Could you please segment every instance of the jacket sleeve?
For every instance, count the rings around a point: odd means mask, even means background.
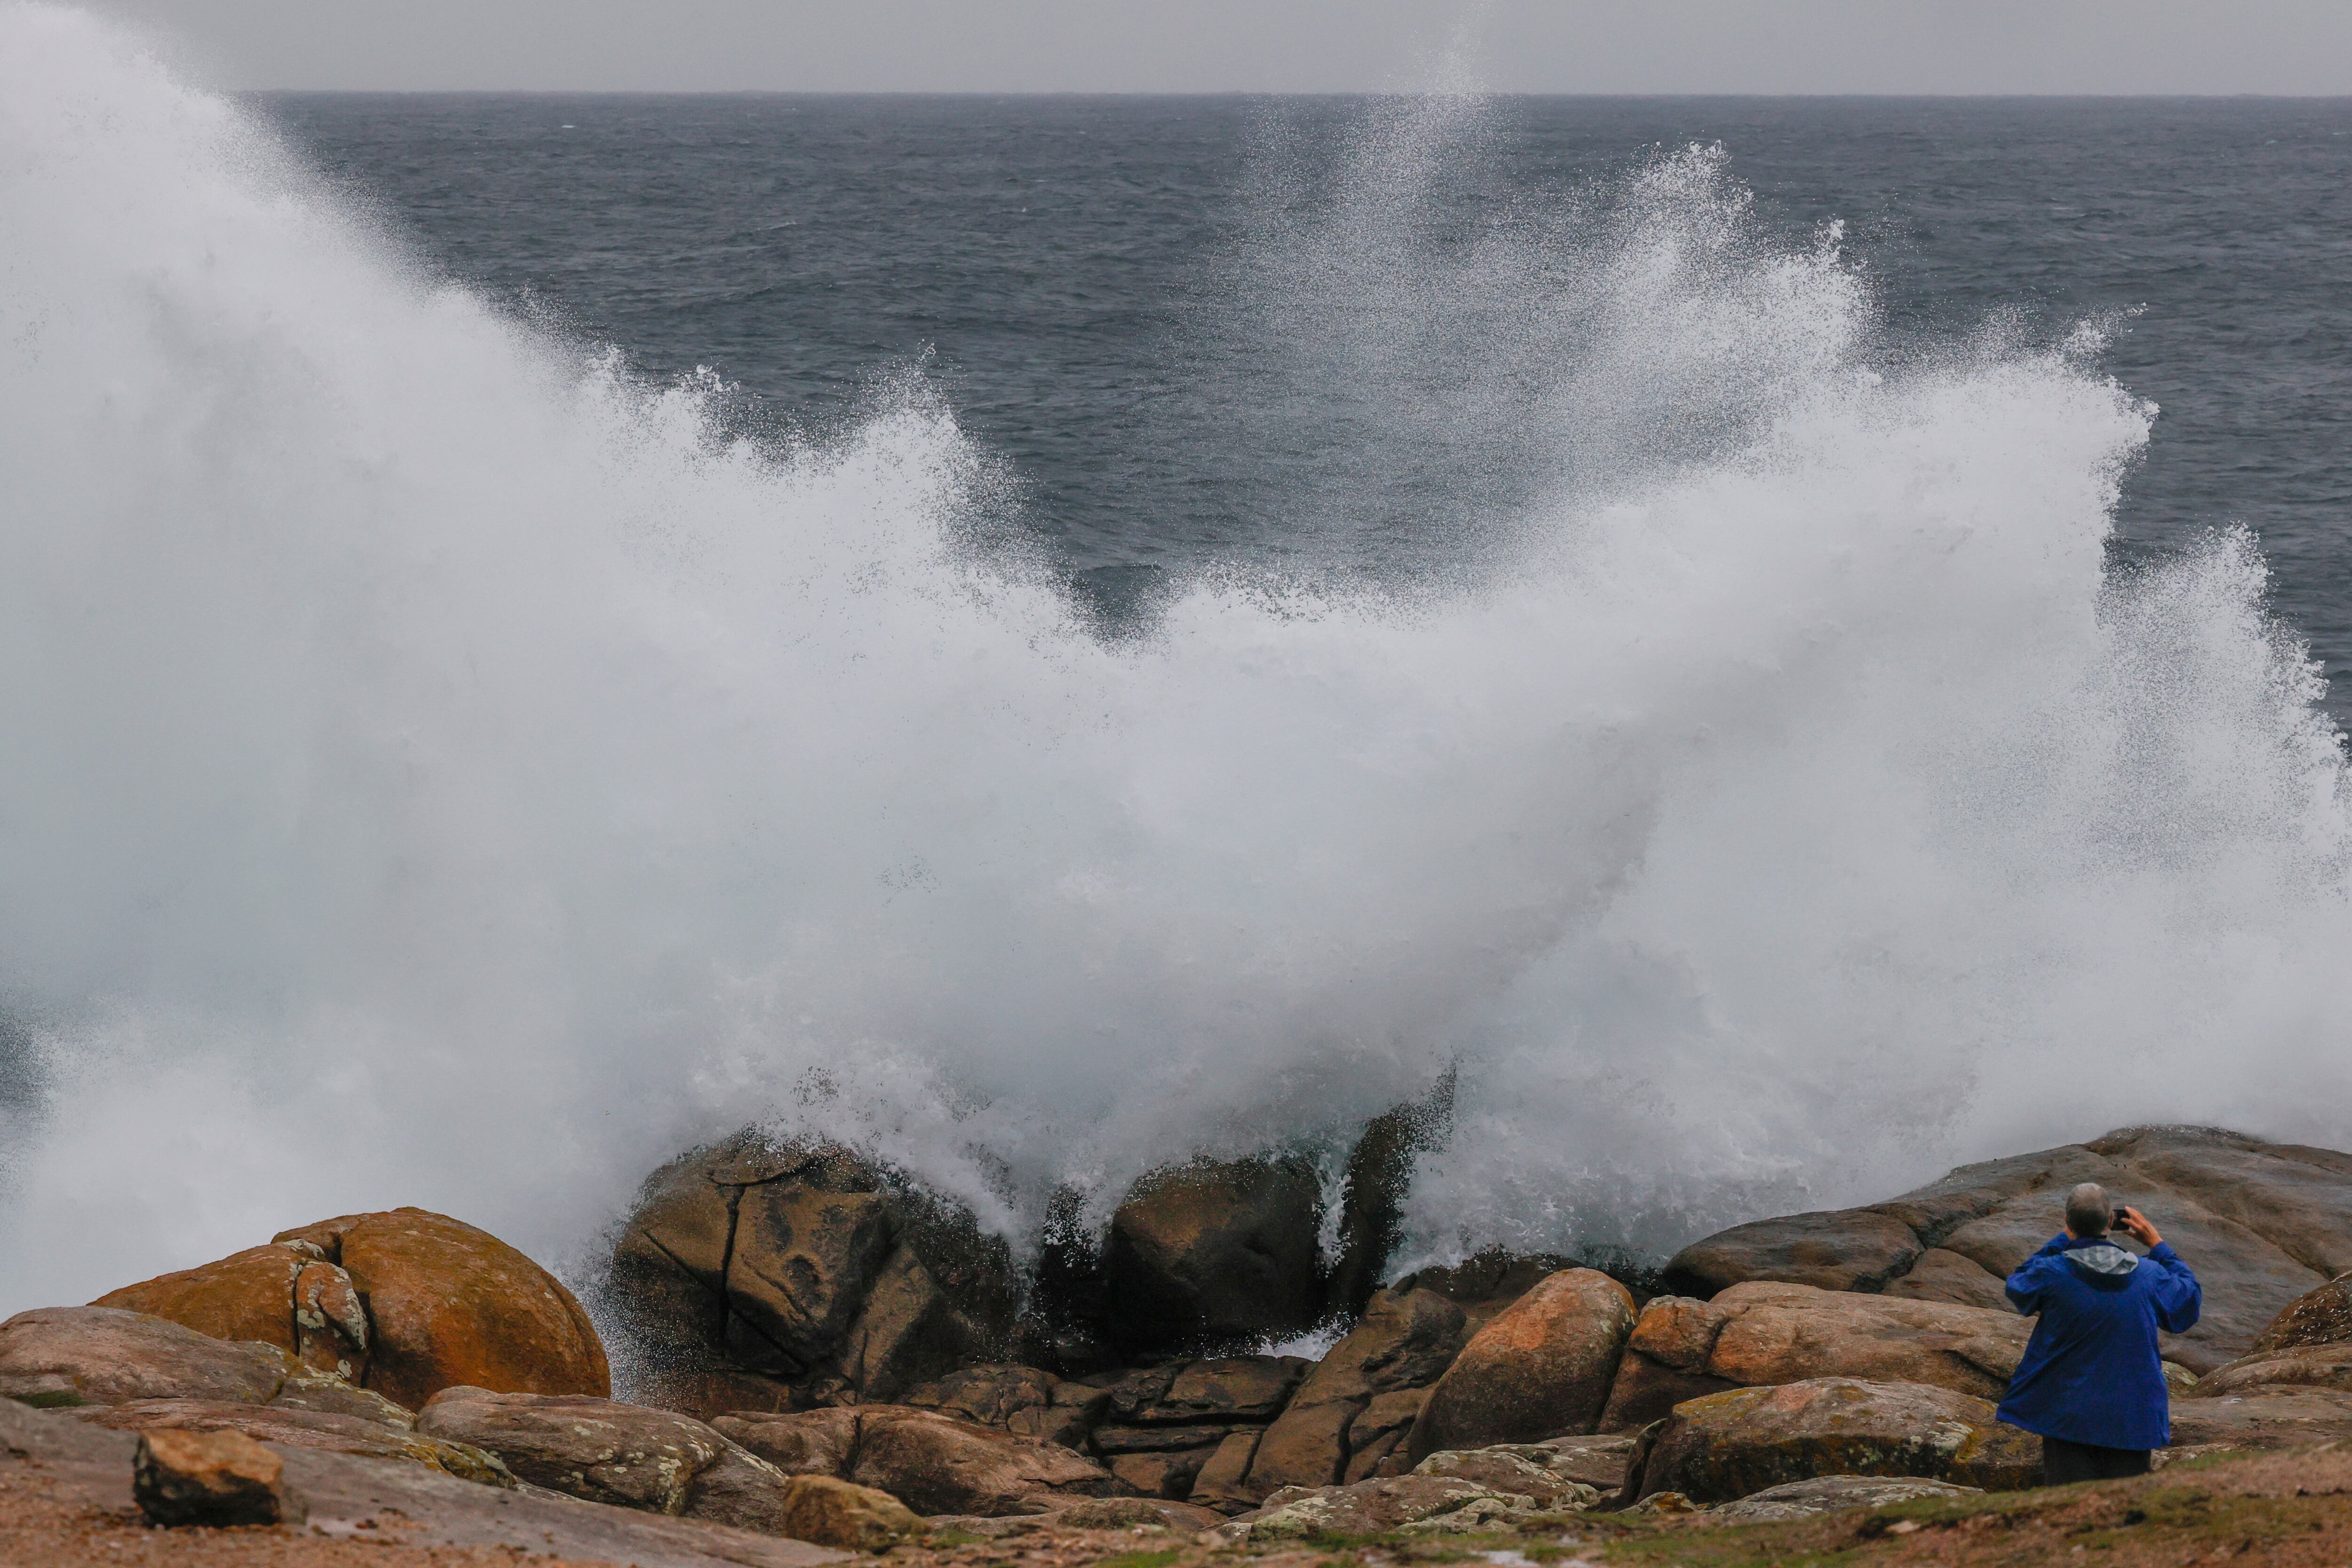
[[[2063,1252],[2067,1238],[2062,1231],[2028,1259],[2005,1282],[2005,1294],[2019,1313],[2031,1315],[2040,1312],[2041,1268],[2043,1260]]]
[[[2168,1243],[2160,1243],[2147,1253],[2145,1261],[2159,1266],[2153,1299],[2159,1328],[2179,1334],[2196,1325],[2201,1312],[2201,1287],[2191,1270]]]

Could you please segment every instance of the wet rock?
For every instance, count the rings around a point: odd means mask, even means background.
[[[1344,1183],[1339,1234],[1339,1250],[1326,1287],[1326,1310],[1349,1316],[1360,1316],[1373,1294],[1402,1237],[1402,1216],[1415,1155],[1442,1143],[1452,1116],[1454,1078],[1450,1071],[1421,1103],[1399,1105],[1367,1124],[1350,1155]]]
[[[446,1387],[468,1386],[507,1393],[608,1396],[611,1378],[603,1345],[582,1306],[567,1289],[537,1263],[487,1232],[447,1217],[413,1207],[340,1217],[282,1233],[274,1241],[314,1247],[363,1301],[370,1334],[363,1385],[415,1409]],[[306,1281],[320,1288],[307,1299],[302,1312],[333,1323],[347,1308],[331,1278],[306,1272]]]
[[[1246,1427],[1229,1434],[1208,1457],[1196,1475],[1187,1500],[1228,1514],[1236,1514],[1258,1507],[1268,1490],[1248,1481],[1249,1469],[1264,1431]]]
[[[2255,1392],[2305,1387],[2321,1387],[2352,1391],[2352,1341],[2303,1345],[2250,1354],[2204,1374],[2186,1394],[2188,1398],[2209,1398]]]
[[[2352,1342],[2352,1273],[2344,1274],[2287,1304],[2250,1347],[2254,1354],[2308,1346]]]
[[[1636,1316],[1632,1297],[1622,1285],[1596,1270],[1577,1268],[1549,1275],[1493,1319],[1470,1340],[1432,1391],[1407,1440],[1408,1454],[1416,1460],[1440,1449],[1484,1448],[1492,1444],[1532,1442],[1571,1432],[1590,1431],[1599,1421]]]
[[[2315,1387],[2271,1387],[2253,1392],[2175,1398],[2170,1406],[2173,1448],[2203,1448],[2275,1449],[2352,1439],[2352,1390]]]
[[[537,1396],[459,1387],[442,1391],[419,1412],[417,1433],[495,1453],[519,1479],[593,1502],[782,1534],[787,1478],[710,1427],[675,1413],[582,1396]]]
[[[1678,1405],[1652,1439],[1633,1488],[1637,1497],[1673,1490],[1702,1503],[1729,1500],[1787,1483],[1832,1475],[1916,1476],[1990,1490],[2020,1489],[2039,1484],[2040,1440],[1995,1420],[1991,1402],[1929,1385],[1822,1376],[1779,1385],[1736,1389]]]
[[[1230,1426],[1135,1427],[1108,1425],[1097,1427],[1092,1435],[1093,1448],[1104,1455],[1161,1452],[1214,1447],[1236,1430],[1249,1430]]]
[[[1034,1367],[997,1364],[962,1369],[909,1390],[899,1402],[914,1407],[932,1409],[973,1424],[1073,1448],[1082,1447],[1110,1405],[1110,1390],[1063,1380]]]
[[[1349,1423],[1346,1434],[1348,1451],[1341,1480],[1349,1483],[1382,1476],[1402,1475],[1413,1468],[1408,1448],[1408,1437],[1430,1398],[1431,1389],[1408,1389],[1375,1396]]]
[[[1068,1449],[958,1421],[935,1411],[887,1406],[866,1406],[795,1413],[745,1413],[719,1416],[714,1429],[788,1474],[827,1474],[889,1492],[919,1514],[999,1516],[1042,1512],[1075,1499],[1117,1491],[1116,1479],[1105,1468]]]
[[[1354,1453],[1386,1437],[1391,1448],[1399,1427],[1369,1425],[1362,1437],[1350,1439],[1351,1428],[1377,1396],[1433,1386],[1475,1329],[1471,1312],[1444,1289],[1422,1286],[1415,1276],[1375,1295],[1360,1321],[1306,1376],[1257,1448],[1250,1478],[1269,1491],[1282,1486],[1320,1487],[1340,1482]]]
[[[345,1415],[199,1399],[167,1398],[131,1401],[114,1406],[84,1407],[74,1414],[94,1426],[128,1432],[178,1430],[199,1432],[234,1431],[261,1442],[420,1465],[474,1483],[512,1489],[516,1479],[495,1455],[476,1448]]]
[[[1982,1489],[1923,1479],[1845,1475],[1832,1475],[1769,1488],[1710,1511],[1712,1521],[1734,1523],[1761,1522],[1803,1518],[1847,1509],[1874,1508],[1925,1499],[1956,1499],[1981,1495]]]
[[[1221,1441],[1209,1446],[1163,1449],[1145,1452],[1124,1452],[1107,1455],[1105,1463],[1118,1480],[1141,1496],[1189,1501],[1201,1473],[1222,1445]]]
[[[824,1404],[889,1401],[918,1385],[1001,1355],[1012,1334],[1015,1287],[1003,1242],[982,1234],[974,1217],[886,1167],[834,1145],[771,1145],[753,1130],[666,1166],[648,1178],[613,1259],[604,1287],[609,1302],[655,1370],[646,1396],[700,1416],[741,1409],[795,1410]]]
[[[1114,1414],[1139,1425],[1160,1424],[1270,1421],[1283,1409],[1311,1364],[1303,1358],[1261,1355],[1199,1361],[1184,1364],[1158,1395],[1143,1405],[1121,1407],[1119,1389],[1113,1389],[1110,1406]]]
[[[2198,1272],[2205,1293],[2204,1317],[2187,1335],[2165,1338],[2165,1356],[2202,1373],[2250,1351],[2263,1327],[2289,1302],[2352,1266],[2352,1155],[2297,1145],[2274,1145],[2214,1128],[2124,1128],[2094,1141],[1960,1167],[1936,1183],[1879,1204],[1739,1226],[1688,1247],[1667,1266],[1668,1289],[1701,1297],[1738,1282],[1771,1280],[1998,1309],[2000,1282],[2061,1227],[2063,1194],[2078,1181],[2099,1181],[2116,1199],[2146,1210]]]
[[[1198,1163],[1155,1174],[1140,1182],[1114,1213],[1105,1254],[1108,1337],[1130,1359],[1298,1333],[1312,1327],[1324,1311],[1323,1264],[1319,1249],[1320,1186],[1313,1168],[1301,1159],[1258,1159]]]
[[[133,1457],[133,1495],[149,1521],[163,1526],[250,1526],[298,1522],[303,1516],[301,1508],[284,1483],[284,1465],[279,1457],[248,1437],[232,1430],[196,1432],[164,1430],[142,1436]]]
[[[872,1552],[882,1552],[901,1542],[917,1539],[929,1529],[925,1521],[887,1492],[829,1477],[803,1475],[789,1478],[777,1532],[819,1545]]]
[[[1664,1416],[1681,1402],[1733,1387],[1784,1384],[1831,1376],[1928,1385],[1994,1400],[2001,1396],[2030,1335],[2031,1322],[2015,1314],[1948,1303],[1825,1291],[1801,1285],[1750,1281],[1730,1288],[1709,1301],[1664,1296],[1650,1302],[1634,1327],[1601,1424],[1604,1431],[1631,1431]]]

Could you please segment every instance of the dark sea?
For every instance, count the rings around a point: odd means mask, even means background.
[[[1018,485],[1022,522],[1113,616],[1139,613],[1163,573],[1212,557],[1378,577],[1421,570],[1542,492],[1557,440],[1517,416],[1578,346],[1541,308],[1544,267],[1574,268],[1579,214],[1662,152],[1719,143],[1763,233],[1802,248],[1832,224],[1882,309],[1889,359],[1948,350],[1990,333],[2053,343],[2085,319],[2109,325],[2104,368],[2160,410],[2145,458],[2122,480],[2117,551],[2158,554],[2217,525],[2252,528],[2274,571],[2273,609],[2325,664],[2337,716],[2352,716],[2352,100],[1497,99],[1439,112],[1353,99],[298,95],[261,100],[310,155],[408,238],[427,267],[667,378],[706,367],[741,391],[733,416],[778,440],[838,430],[904,367],[918,366]],[[1480,236],[1499,227],[1532,233],[1542,264],[1499,287]],[[1282,244],[1345,204],[1354,246]],[[1402,419],[1365,402],[1368,380],[1446,416]],[[1365,341],[1410,342],[1411,364],[1365,363]]]

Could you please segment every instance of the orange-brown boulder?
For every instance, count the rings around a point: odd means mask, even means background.
[[[1805,1285],[1752,1281],[1732,1286],[1707,1302],[1675,1297],[1654,1298],[1636,1322],[1600,1424],[1602,1431],[1635,1431],[1685,1401],[1738,1386],[1770,1385],[1832,1376],[1927,1385],[1988,1399],[2000,1398],[2024,1349],[2032,1324],[2015,1313],[1937,1301],[1822,1290]]]
[[[502,1393],[610,1396],[610,1372],[604,1348],[583,1307],[562,1283],[529,1258],[486,1232],[446,1217],[406,1207],[386,1212],[344,1216],[279,1234],[276,1243],[309,1243],[346,1276],[364,1304],[373,1336],[363,1385],[411,1408],[419,1408],[445,1387],[467,1386]]]
[[[1601,1414],[1636,1316],[1633,1297],[1622,1284],[1595,1270],[1571,1269],[1550,1274],[1474,1335],[1431,1392],[1410,1432],[1407,1453],[1416,1462],[1437,1451],[1532,1441],[1592,1430]]]
[[[299,1349],[294,1315],[294,1282],[305,1264],[314,1260],[309,1250],[275,1245],[254,1247],[197,1268],[173,1272],[109,1292],[89,1304],[165,1318],[212,1337],[234,1342],[258,1341],[294,1354]]]
[[[2041,1456],[2039,1440],[1996,1419],[1992,1403],[1939,1386],[1825,1376],[1777,1385],[1736,1389],[1682,1403],[1646,1440],[1627,1490],[1638,1498],[1671,1491],[1706,1504],[1738,1498],[1787,1483],[1828,1476],[1916,1476],[1988,1490],[2018,1490],[2038,1483]]]

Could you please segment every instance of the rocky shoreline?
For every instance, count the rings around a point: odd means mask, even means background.
[[[1165,1171],[1128,1195],[1098,1249],[1051,1252],[1029,1280],[964,1210],[844,1148],[767,1146],[751,1133],[680,1158],[650,1177],[594,1297],[644,1372],[621,1402],[589,1312],[540,1266],[473,1227],[414,1209],[321,1220],[214,1263],[0,1323],[0,1381],[15,1449],[128,1443],[158,1488],[251,1493],[255,1525],[302,1528],[299,1475],[345,1466],[410,1500],[389,1506],[488,1542],[520,1505],[632,1517],[678,1560],[771,1561],[728,1553],[734,1536],[803,1551],[931,1551],[1013,1532],[1165,1531],[1210,1550],[1279,1551],[1300,1541],[1526,1535],[1580,1520],[1707,1517],[1727,1526],[2032,1489],[2039,1445],[1991,1414],[2031,1327],[1999,1301],[1999,1280],[2052,1231],[2057,1194],[2085,1179],[2156,1215],[2206,1284],[2205,1320],[2167,1344],[2178,1462],[2229,1454],[2323,1449],[2352,1430],[2352,1156],[2206,1129],[2146,1128],[1961,1168],[1917,1191],[1856,1208],[1759,1220],[1692,1243],[1655,1273],[1496,1254],[1378,1284],[1402,1193],[1406,1124],[1370,1130],[1329,1259],[1312,1173],[1278,1156]],[[1319,1360],[1236,1351],[1338,1314],[1349,1326]]]

